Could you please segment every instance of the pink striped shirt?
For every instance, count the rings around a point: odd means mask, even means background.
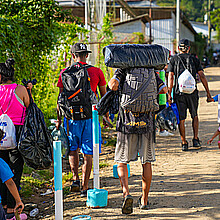
[[[0,115],[4,114],[3,113],[8,115],[12,121],[14,125],[23,125],[24,123],[25,118],[26,114],[26,107],[21,104],[18,100],[15,94],[15,90],[17,86],[17,84],[9,84],[7,85],[0,85]]]

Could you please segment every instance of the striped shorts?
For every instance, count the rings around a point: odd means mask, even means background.
[[[117,142],[115,152],[115,161],[119,163],[128,163],[131,161],[136,161],[138,158],[138,154],[139,152],[140,159],[142,164],[153,162],[155,161],[155,147],[153,135],[153,132],[149,132],[144,134],[125,134],[121,132],[118,132],[117,137]]]

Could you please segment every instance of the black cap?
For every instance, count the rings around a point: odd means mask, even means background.
[[[83,53],[81,52],[93,53],[91,52],[93,51],[87,50],[87,45],[82,43],[77,43],[73,45],[71,49],[71,53]]]
[[[182,48],[186,48],[190,46],[189,41],[188,39],[181,39],[179,43],[179,47]]]

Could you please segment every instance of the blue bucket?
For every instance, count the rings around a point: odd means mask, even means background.
[[[116,164],[117,165],[113,165],[113,177],[115,178],[119,178],[117,169],[118,165]],[[130,166],[131,165],[127,164],[128,173],[128,177],[130,177]]]
[[[86,202],[87,207],[97,208],[99,207],[103,207],[107,206],[108,196],[108,191],[103,189],[98,189],[94,188],[96,189],[91,189],[87,191],[87,204]]]
[[[71,219],[73,220],[91,220],[91,217],[87,215],[78,215],[80,216],[76,216]]]

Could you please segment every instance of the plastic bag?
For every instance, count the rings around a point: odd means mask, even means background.
[[[158,70],[163,69],[166,64],[167,64],[169,56],[169,50],[166,48],[160,45],[135,44],[112,44],[107,46],[103,48],[103,53],[105,57],[105,65],[109,67],[120,68],[126,68],[143,67],[154,68]]]
[[[188,69],[185,69],[179,77],[178,80],[179,87],[179,91],[183,93],[189,94],[193,93],[196,88],[196,82],[194,78],[190,72],[189,73]]]
[[[6,114],[2,114],[0,117],[0,128],[4,133],[2,140],[0,140],[0,150],[5,150],[12,149],[16,148],[17,145],[16,140],[16,132],[15,127],[12,121],[8,115]]]
[[[59,129],[57,131],[56,126],[53,130],[51,134],[53,138],[53,140],[57,141],[61,141],[61,150],[62,156],[63,158],[67,158],[68,157],[69,149],[70,151],[69,146],[69,142],[68,137],[63,127],[60,125]]]
[[[158,113],[156,119],[156,126],[159,128],[171,131],[175,131],[177,128],[177,120],[175,115],[171,107],[172,106],[169,106]]]
[[[30,104],[28,108],[27,109],[27,115],[26,115],[24,124],[22,128],[21,134],[18,145],[18,148],[24,160],[29,167],[36,169],[45,169],[49,168],[52,162],[52,142],[53,140],[51,135],[47,128],[44,120],[44,116],[42,112],[33,101],[33,100],[30,94],[29,89],[28,91],[30,99]]]
[[[178,125],[180,121],[179,118],[179,112],[177,106],[177,104],[175,103],[171,103],[171,105],[170,105],[176,117],[177,122],[177,126]],[[167,101],[166,106],[167,107],[169,107],[169,103]]]
[[[96,107],[98,111],[98,114],[102,116],[106,114],[109,110],[110,112],[110,114],[117,114],[119,110],[119,91],[113,91],[109,89],[106,90],[108,90],[105,95],[101,98]]]

